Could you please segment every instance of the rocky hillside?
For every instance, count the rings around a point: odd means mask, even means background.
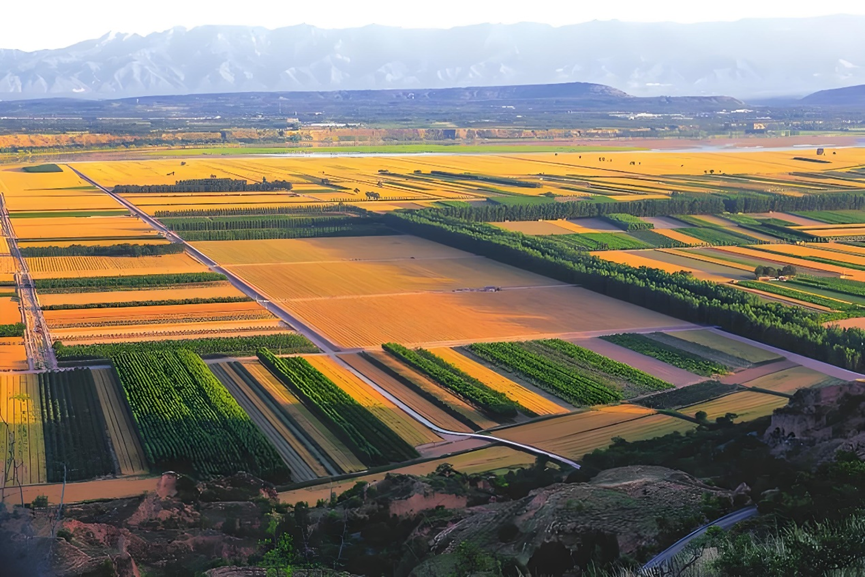
[[[787,406],[776,410],[764,438],[775,455],[813,465],[818,465],[832,459],[838,451],[852,452],[865,460],[865,382],[854,382],[814,389],[804,389],[797,392]]]

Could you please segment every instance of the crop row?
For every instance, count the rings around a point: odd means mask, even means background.
[[[629,236],[633,237],[641,241],[657,248],[679,248],[688,246],[687,244],[670,238],[652,230],[638,230],[629,232]]]
[[[476,343],[469,346],[469,350],[483,359],[517,373],[533,382],[538,386],[554,394],[575,405],[595,405],[615,402],[622,398],[621,393],[587,375],[580,374],[548,357],[528,351],[516,343],[501,342],[499,343]]]
[[[82,369],[68,372],[43,373],[39,375],[40,401],[46,453],[47,477],[48,482],[63,482],[65,468],[65,480],[72,481],[94,478],[115,472],[108,443],[105,419],[98,399],[92,373],[88,370]]]
[[[245,192],[278,191],[289,191],[293,188],[290,182],[282,180],[267,181],[248,183],[246,179],[214,178],[179,180],[173,185],[116,185],[112,191],[116,193],[155,193],[178,192]]]
[[[865,223],[865,212],[861,211],[812,211],[798,213],[800,216],[829,224],[856,224]]]
[[[607,374],[622,378],[642,389],[649,391],[658,391],[673,388],[673,385],[638,369],[632,367],[624,363],[619,362],[569,342],[558,339],[538,341],[543,346],[562,353],[580,364]]]
[[[280,358],[265,348],[258,351],[258,358],[282,383],[301,399],[308,408],[319,416],[340,439],[368,466],[382,465],[417,458],[418,452],[332,381],[301,357]]]
[[[719,228],[709,227],[680,228],[678,231],[692,237],[711,245],[722,246],[731,246],[761,244],[766,242],[760,240]]]
[[[460,370],[431,352],[424,349],[411,350],[401,345],[393,343],[387,343],[381,346],[387,352],[424,374],[440,385],[449,390],[494,418],[502,418],[509,419],[515,417],[520,406],[505,395],[488,387],[483,383]]]
[[[590,250],[623,250],[652,248],[652,245],[624,233],[583,233],[581,234],[557,235],[554,240],[575,248]]]
[[[226,277],[222,274],[209,272],[183,273],[150,275],[86,277],[74,278],[58,278],[34,279],[34,286],[40,292],[46,294],[72,292],[92,292],[160,287],[165,287],[183,284],[199,284],[203,283],[225,281]]]
[[[120,343],[109,343],[66,346],[58,341],[53,344],[58,359],[95,358],[112,358],[123,353],[133,353],[154,352],[184,348],[202,356],[215,355],[225,355],[246,356],[254,354],[256,350],[265,347],[275,350],[280,354],[311,353],[318,350],[306,337],[293,333],[281,333],[281,334],[178,340],[148,341]]]
[[[621,213],[611,213],[604,215],[603,218],[615,226],[629,232],[637,230],[649,230],[654,228],[654,224],[651,223],[633,215]]]
[[[282,481],[289,479],[289,471],[275,450],[233,398],[198,356],[187,350],[180,349],[146,352],[125,352],[115,356],[112,360],[143,441],[144,450],[149,463],[155,468],[188,471],[200,476],[231,475],[241,470],[269,480]]]
[[[659,360],[698,375],[711,376],[718,374],[727,374],[729,371],[727,367],[719,363],[704,358],[697,355],[654,340],[644,335],[626,333],[607,336],[601,338],[639,353]]]
[[[865,297],[865,283],[857,281],[850,280],[831,277],[818,277],[803,275],[798,275],[787,281],[787,283],[820,289],[828,290],[853,296]]]
[[[863,307],[807,292],[804,292],[808,289],[794,289],[775,282],[745,281],[739,281],[738,284],[745,287],[763,291],[820,306],[826,307],[832,310],[847,311],[862,310]]]

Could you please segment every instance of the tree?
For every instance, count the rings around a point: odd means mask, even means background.
[[[695,418],[698,422],[702,423],[706,423],[708,420],[708,414],[704,411],[699,411],[695,414]]]
[[[280,537],[274,540],[270,539],[265,540],[261,543],[271,547],[263,556],[259,566],[266,569],[266,573],[267,577],[291,577],[293,573],[292,563],[294,562],[295,556],[292,537],[288,534],[284,532]]]
[[[779,275],[789,277],[795,276],[798,272],[795,266],[791,265],[785,265],[781,270]]]

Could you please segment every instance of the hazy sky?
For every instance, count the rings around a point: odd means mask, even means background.
[[[192,27],[205,24],[235,24],[264,26],[270,28],[306,23],[326,28],[349,28],[373,23],[413,28],[418,27],[442,28],[488,22],[509,23],[528,21],[560,25],[596,20],[701,22],[760,17],[802,17],[832,14],[865,14],[865,0],[834,0],[830,2],[811,0],[728,0],[721,2],[703,2],[699,0],[533,0],[437,0],[431,3],[412,0],[188,0],[146,0],[142,2],[126,2],[122,0],[38,0],[34,2],[5,0],[0,11],[0,47],[27,50],[62,47],[83,40],[98,37],[109,31],[145,33],[164,30],[176,26]]]

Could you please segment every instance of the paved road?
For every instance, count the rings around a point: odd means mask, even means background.
[[[664,551],[659,554],[642,567],[641,573],[652,569],[659,568],[669,563],[679,554],[684,550],[691,541],[704,535],[710,527],[718,527],[722,529],[727,530],[742,521],[758,515],[757,506],[752,506],[734,512],[722,517],[699,528],[680,540]]]
[[[225,275],[233,285],[246,295],[258,301],[268,310],[306,337],[330,357],[346,371],[354,375],[417,421],[438,434],[448,437],[477,438],[506,445],[538,455],[576,469],[581,468],[578,464],[566,457],[525,444],[476,433],[466,433],[449,430],[439,427],[345,362],[338,354],[343,351],[279,305],[270,301],[256,289],[205,255],[136,206],[88,177],[76,169],[66,165],[84,180],[107,194],[173,242],[183,244],[191,255],[214,271]]]

